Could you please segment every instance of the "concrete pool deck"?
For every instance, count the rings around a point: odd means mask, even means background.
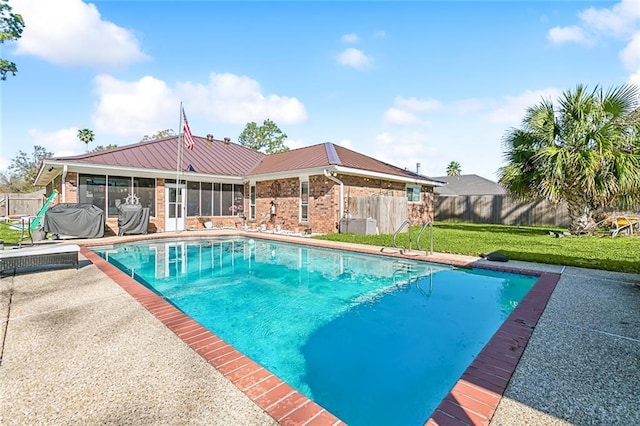
[[[260,425],[277,424],[276,420],[146,309],[108,275],[82,257],[80,269],[37,269],[0,280],[0,340],[2,347],[0,370],[0,424],[189,424]],[[479,422],[499,425],[546,424],[640,424],[640,379],[640,276],[584,269],[510,261],[505,266],[560,274],[560,279],[490,420]],[[489,263],[476,258],[438,254],[432,258],[460,263]],[[76,240],[72,242],[87,245],[120,242],[133,237],[111,237],[94,241]],[[213,231],[202,234],[188,232],[170,237],[215,236]],[[440,424],[465,424],[458,419],[449,418]],[[306,424],[319,423],[324,417],[317,415]]]

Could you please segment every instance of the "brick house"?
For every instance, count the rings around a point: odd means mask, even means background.
[[[283,230],[311,230],[315,233],[337,233],[336,224],[345,214],[345,197],[367,197],[382,193],[396,197],[407,198],[407,216],[415,221],[433,220],[433,188],[444,183],[391,165],[331,143],[324,143],[276,154],[267,155],[234,143],[196,136],[194,150],[179,150],[179,138],[174,136],[157,140],[142,142],[108,150],[66,157],[56,157],[43,160],[34,184],[46,187],[47,194],[58,189],[57,203],[91,203],[105,211],[107,232],[117,233],[117,206],[131,194],[135,195],[143,206],[150,209],[150,232],[157,232],[201,228],[206,221],[217,227],[244,225],[255,228],[271,224]],[[183,151],[179,169],[177,163],[178,151]],[[272,202],[276,213],[271,215]]]

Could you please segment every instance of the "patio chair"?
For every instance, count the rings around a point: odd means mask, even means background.
[[[0,276],[6,271],[13,270],[14,275],[18,268],[54,265],[71,265],[78,269],[78,258],[80,247],[75,244],[57,244],[53,245],[48,245],[28,247],[9,250],[4,250],[0,251]]]

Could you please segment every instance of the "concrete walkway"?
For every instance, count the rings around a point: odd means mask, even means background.
[[[566,268],[531,338],[492,420],[492,425],[640,425],[640,324],[640,276],[577,268]]]
[[[0,424],[153,424],[266,425],[276,423],[221,374],[141,306],[107,276],[85,260],[79,269],[37,270],[1,279],[0,284],[0,339],[3,343],[0,370]],[[495,425],[616,424],[640,424],[640,276],[510,261],[507,266],[561,272],[562,276],[538,324],[491,423]],[[475,259],[452,255],[455,261]]]
[[[0,425],[68,424],[89,425],[99,424],[122,425],[267,425],[276,423],[227,379],[93,265],[84,262],[79,270],[69,269],[32,272],[2,279],[0,285],[1,340],[4,344],[0,369]]]

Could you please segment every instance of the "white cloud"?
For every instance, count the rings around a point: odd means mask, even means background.
[[[430,146],[426,133],[411,131],[398,134],[393,134],[386,132],[377,135],[374,142],[373,157],[377,159],[408,170],[415,171],[416,163],[420,162],[423,168],[427,163],[427,159],[431,159],[437,154],[437,150]],[[422,174],[426,170],[422,168]]]
[[[154,133],[159,129],[167,129],[167,123],[174,123],[176,115],[179,114],[179,102],[174,95],[172,89],[167,86],[165,82],[150,76],[143,77],[137,81],[131,82],[123,81],[107,75],[100,75],[93,79],[99,99],[97,108],[92,117],[96,132],[141,138],[146,134]]]
[[[547,38],[552,42],[557,44],[568,43],[591,44],[591,41],[582,28],[574,25],[575,26],[561,27],[555,27],[550,29]]]
[[[372,66],[373,63],[373,59],[364,54],[361,50],[353,48],[348,48],[338,55],[337,59],[339,63],[343,65],[352,67],[359,70],[366,69]]]
[[[207,83],[181,82],[172,87],[165,82],[152,76],[145,76],[136,81],[119,80],[109,75],[99,75],[94,80],[95,90],[98,95],[98,105],[92,117],[95,130],[101,133],[138,138],[155,132],[159,129],[171,128],[176,122],[180,100],[184,101],[185,109],[193,126],[194,118],[200,115],[213,122],[236,124],[245,124],[250,121],[260,122],[268,118],[280,125],[301,123],[306,120],[307,114],[304,105],[296,98],[271,94],[264,94],[258,82],[246,76],[239,76],[228,73],[221,74],[211,73]]]
[[[32,0],[12,0],[13,11],[22,15],[26,23],[22,36],[17,42],[17,53],[34,55],[50,62],[61,65],[74,65],[97,67],[118,67],[129,63],[149,59],[142,51],[138,41],[132,32],[102,19],[95,4],[87,4],[79,0],[58,0],[54,1]]]
[[[420,117],[408,111],[403,110],[398,108],[393,107],[386,110],[384,117],[384,121],[389,124],[400,125],[406,125],[417,124],[421,122]]]
[[[296,140],[292,139],[286,139],[285,144],[290,150],[301,148],[307,146],[307,145],[303,140],[299,139]]]
[[[626,47],[621,51],[620,55],[624,64],[629,70],[634,71],[640,71],[640,30],[634,33]]]
[[[358,35],[354,33],[349,33],[351,34],[346,34],[341,37],[341,40],[346,43],[356,43],[360,40],[359,39]]]
[[[629,77],[629,81],[627,81],[631,84],[634,84],[640,86],[640,69],[637,71]]]
[[[347,139],[343,139],[336,143],[340,146],[351,150],[354,150],[353,143],[351,140]]]
[[[566,27],[556,27],[549,30],[548,38],[555,43],[573,42],[585,44],[592,44],[597,38],[612,37],[622,41],[627,44],[620,52],[621,59],[625,66],[633,73],[637,72],[640,67],[640,0],[623,0],[609,8],[596,8],[592,7],[584,10],[578,14],[580,24]]]
[[[382,39],[386,38],[387,35],[385,31],[383,30],[378,30],[374,32],[373,37],[375,39]]]
[[[78,139],[77,134],[78,130],[77,126],[65,129],[61,129],[56,131],[50,132],[41,131],[36,129],[29,129],[28,134],[32,139],[34,145],[39,145],[43,147],[48,151],[53,153],[56,156],[67,156],[82,153],[86,151],[86,144]],[[89,149],[93,149],[96,146],[90,146]]]
[[[505,96],[504,101],[501,106],[491,112],[489,115],[490,120],[495,123],[516,124],[521,122],[525,115],[527,109],[532,106],[539,104],[544,99],[550,99],[554,101],[561,95],[561,91],[554,88],[548,88],[541,90],[527,90],[521,94],[516,96]]]
[[[610,34],[616,36],[623,36],[632,32],[637,28],[637,23],[640,19],[640,3],[636,0],[624,0],[609,9],[597,9],[592,7],[580,12],[579,17],[585,27],[601,33]]]
[[[437,111],[443,109],[442,103],[433,99],[420,99],[413,97],[405,98],[397,96],[394,100],[394,105],[385,111],[383,118],[386,123],[394,125],[400,125],[404,126],[418,124],[424,125],[431,124],[423,119],[419,114]]]
[[[229,73],[211,73],[208,84],[187,82],[178,84],[176,90],[182,95],[185,102],[189,102],[191,108],[201,112],[211,120],[229,123],[244,124],[250,121],[261,121],[268,118],[279,124],[296,124],[306,121],[307,115],[305,107],[297,98],[272,94],[263,94],[262,89],[257,81],[245,76],[240,76]]]

